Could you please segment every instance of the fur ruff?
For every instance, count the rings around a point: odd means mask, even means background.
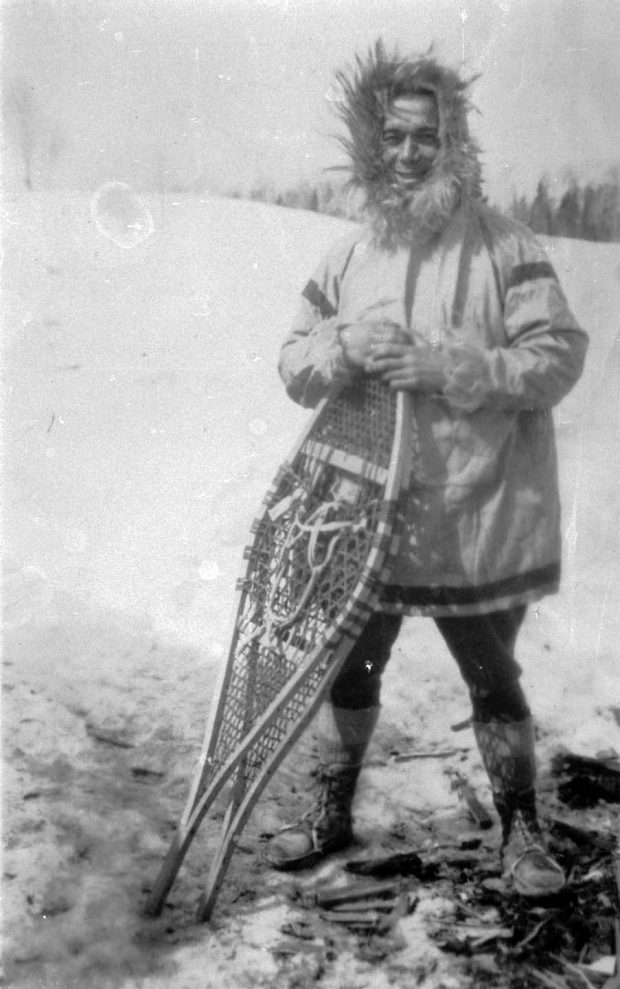
[[[478,147],[469,135],[467,115],[472,107],[467,95],[472,80],[462,81],[455,71],[441,66],[429,55],[402,58],[398,53],[388,54],[380,39],[365,59],[358,56],[353,70],[335,73],[343,96],[336,110],[350,135],[338,139],[350,158],[348,187],[362,190],[375,237],[381,245],[392,249],[402,244],[425,243],[442,231],[457,208],[468,198],[481,198],[481,176]],[[419,92],[434,94],[438,108],[440,149],[429,174],[414,192],[407,192],[394,182],[383,160],[382,132],[386,111],[393,100],[401,96]]]

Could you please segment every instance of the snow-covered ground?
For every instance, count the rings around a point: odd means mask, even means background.
[[[245,985],[246,973],[276,983],[262,948],[281,907],[264,913],[260,932],[245,918],[245,954],[235,962],[230,947],[241,930],[233,924],[220,933],[200,932],[163,963],[136,940],[139,891],[163,851],[162,821],[174,820],[199,743],[217,664],[226,649],[234,583],[247,533],[265,489],[308,414],[288,401],[276,375],[277,353],[301,288],[324,250],[345,226],[341,221],[244,202],[190,197],[144,197],[153,232],[136,203],[122,215],[69,194],[53,193],[5,201],[4,336],[4,538],[5,834],[5,920],[20,962],[11,971],[24,985],[206,986],[201,949],[209,940],[214,987]],[[553,240],[546,245],[577,316],[592,338],[584,379],[556,412],[564,507],[565,566],[562,592],[532,608],[518,646],[525,681],[545,738],[541,757],[560,741],[588,755],[620,744],[613,708],[620,706],[618,493],[620,422],[620,251],[617,246]],[[468,716],[465,694],[431,621],[408,621],[386,679],[382,731],[443,743],[450,723]],[[359,809],[363,827],[380,827],[395,800],[393,788],[412,780],[410,767],[399,780],[372,768],[366,785],[375,796]],[[456,799],[439,769],[415,776],[415,806],[449,806]],[[153,764],[170,780],[165,814],[155,786],[136,783]],[[100,748],[106,734],[127,747]],[[140,764],[114,761],[130,752]]]

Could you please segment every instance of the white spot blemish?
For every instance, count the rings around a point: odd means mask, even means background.
[[[202,562],[199,568],[199,575],[202,581],[211,581],[217,579],[221,572],[218,563],[212,560],[207,560]]]
[[[123,182],[108,182],[101,186],[93,195],[90,206],[91,216],[99,232],[124,249],[129,249],[144,241],[152,234],[154,227],[151,212],[131,186]]]
[[[340,88],[335,86],[331,86],[325,93],[325,98],[330,102],[344,102],[345,98],[344,94]]]
[[[36,566],[29,565],[24,567],[8,576],[2,582],[2,624],[5,629],[21,627],[50,604],[53,598],[52,591],[46,574]]]
[[[251,433],[255,436],[261,436],[265,434],[268,428],[268,424],[264,420],[260,418],[254,418],[248,423],[248,427]]]
[[[66,549],[70,552],[79,553],[84,552],[88,545],[89,540],[85,532],[77,527],[66,532],[64,540]]]

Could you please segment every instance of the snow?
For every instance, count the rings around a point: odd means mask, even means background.
[[[134,614],[148,615],[155,627],[203,644],[206,628],[221,629],[229,614],[230,590],[251,519],[276,467],[294,439],[306,413],[293,407],[279,384],[275,367],[280,340],[315,256],[333,236],[335,225],[310,214],[278,212],[240,202],[187,199],[148,203],[157,225],[152,236],[127,253],[95,228],[87,202],[56,196],[21,203],[8,213],[6,282],[14,298],[7,330],[10,393],[6,406],[9,495],[19,510],[9,512],[6,523],[7,554],[17,568],[37,566],[51,587]]]
[[[4,453],[4,651],[9,726],[5,791],[13,793],[44,777],[59,804],[52,815],[16,812],[9,819],[10,919],[18,931],[24,916],[47,978],[81,974],[68,930],[84,950],[92,935],[92,902],[101,908],[100,950],[91,971],[107,971],[113,957],[141,976],[149,967],[133,945],[136,857],[152,871],[163,851],[153,796],[114,820],[100,816],[112,791],[88,805],[88,780],[106,771],[92,752],[92,725],[142,741],[140,753],[185,781],[199,744],[217,663],[227,647],[235,578],[248,529],[269,482],[308,414],[287,399],[276,373],[277,356],[300,290],[329,243],[347,227],[341,220],[239,201],[183,196],[140,196],[111,182],[92,201],[70,193],[31,194],[5,203]],[[532,608],[518,644],[524,680],[543,735],[542,758],[560,741],[588,755],[620,744],[612,707],[620,704],[618,487],[620,423],[620,254],[619,247],[549,239],[546,245],[577,317],[592,338],[584,379],[556,412],[564,512],[564,573],[561,593]],[[380,733],[460,746],[447,726],[468,716],[467,695],[431,621],[408,620],[386,677]],[[454,805],[456,798],[436,766],[407,765],[368,769],[360,830],[376,834],[400,800],[415,814]],[[117,864],[84,874],[62,852],[72,818],[90,848],[95,837]],[[57,875],[65,875],[64,926],[42,941],[37,919]],[[175,956],[186,986],[206,984],[196,974],[201,945],[185,944]],[[244,972],[251,972],[260,951],[260,920],[245,936]],[[223,937],[212,948],[219,965],[241,986]],[[25,845],[20,822],[40,821],[42,835]],[[145,988],[170,984],[151,972]],[[263,961],[260,978],[271,979],[271,960]],[[182,785],[170,801],[181,810]],[[130,877],[119,893],[118,875]]]

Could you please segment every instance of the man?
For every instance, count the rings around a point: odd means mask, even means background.
[[[306,867],[352,840],[351,807],[360,767],[379,712],[380,680],[404,614],[433,617],[472,695],[474,731],[503,828],[502,856],[505,874],[522,895],[538,896],[556,892],[565,884],[563,871],[547,850],[538,824],[535,799],[534,731],[513,648],[528,603],[558,589],[560,569],[559,499],[551,408],[565,396],[581,374],[588,339],[573,319],[548,258],[528,229],[497,214],[481,202],[478,151],[468,134],[468,84],[428,56],[404,59],[379,44],[351,73],[338,73],[343,98],[338,110],[350,134],[342,141],[351,159],[352,184],[364,191],[369,224],[336,244],[304,290],[301,308],[281,351],[280,372],[291,398],[305,406],[364,374],[380,375],[390,387],[411,392],[415,421],[414,479],[408,502],[406,533],[393,574],[379,607],[347,659],[319,716],[319,800],[303,819],[273,837],[268,854],[273,866],[286,869]]]

